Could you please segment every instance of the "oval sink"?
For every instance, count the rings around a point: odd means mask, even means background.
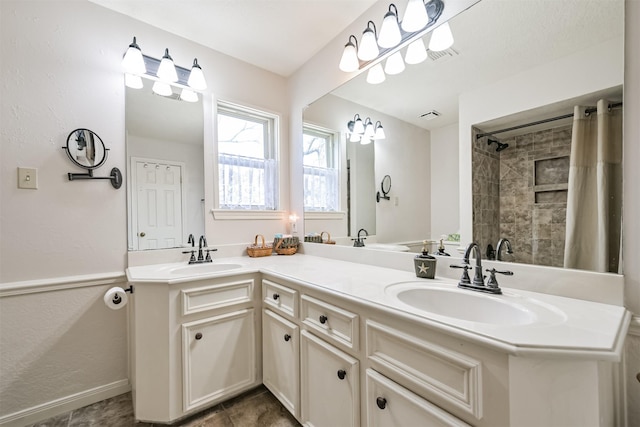
[[[182,275],[186,276],[191,275],[196,275],[220,272],[237,269],[243,266],[239,264],[225,263],[204,263],[202,264],[194,264],[175,268],[169,271],[173,275]]]
[[[454,289],[432,288],[417,288],[403,290],[397,293],[397,298],[403,303],[418,309],[443,316],[476,322],[502,324],[526,324],[533,323],[536,319],[536,315],[525,307],[517,303],[504,301],[496,297]]]

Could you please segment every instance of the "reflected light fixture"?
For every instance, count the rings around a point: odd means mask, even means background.
[[[405,56],[405,63],[412,65],[418,64],[422,62],[427,59],[428,55],[422,38],[418,38],[408,46]]]
[[[384,72],[389,75],[400,74],[405,68],[405,64],[403,60],[401,52],[399,50],[387,58],[385,65]]]
[[[169,54],[168,48],[166,48],[165,53],[161,60],[157,73],[158,78],[165,81],[170,82],[178,82],[178,77],[177,72],[173,60]]]
[[[189,86],[196,90],[205,90],[207,86],[202,69],[198,63],[196,58],[195,58],[189,75],[188,82],[187,82]]]
[[[356,133],[352,133],[350,136],[349,141],[352,142],[360,142],[361,140],[361,135]]]
[[[383,48],[392,48],[399,44],[402,38],[401,35],[400,30],[397,13],[398,15],[397,7],[393,3],[389,5],[388,11],[384,16],[379,36],[378,37],[378,45]]]
[[[368,70],[366,81],[371,84],[378,84],[384,82],[386,78],[383,68],[381,63],[378,63]]]
[[[368,21],[367,26],[363,33],[358,50],[358,58],[363,61],[369,61],[375,59],[380,54],[379,50],[376,38],[377,38],[376,29],[375,25],[372,21]]]
[[[354,134],[363,134],[365,129],[362,120],[359,115],[360,114],[355,114],[353,121],[349,121],[347,127],[348,127],[348,131]]]
[[[401,26],[404,31],[409,32],[413,32],[418,31],[425,27],[429,21],[429,19],[425,5],[423,0],[409,0],[403,17]]]
[[[125,71],[130,74],[138,75],[146,73],[146,67],[141,50],[136,41],[136,37],[134,35],[132,43],[129,46],[123,58],[122,64]]]
[[[352,72],[358,70],[359,64],[357,53],[357,39],[354,35],[350,35],[348,42],[345,46],[343,52],[340,62],[339,67],[341,71],[348,72]]]
[[[198,101],[198,97],[197,93],[191,90],[184,88],[181,93],[180,95],[180,99],[187,102],[196,102]]]
[[[384,139],[387,137],[386,136],[383,128],[380,121],[377,121],[375,127],[375,133],[373,139],[378,139],[376,140]]]
[[[142,79],[139,75],[135,75],[127,73],[125,75],[125,85],[130,88],[136,89],[140,89],[143,88],[143,84]]]
[[[371,143],[374,141],[371,139],[367,139],[363,137],[360,141],[361,146],[362,145],[366,145]]]
[[[452,33],[448,22],[445,22],[434,30],[432,32],[429,44],[429,50],[434,51],[441,51],[445,50],[449,48],[453,45],[454,41]]]
[[[374,126],[370,118],[368,116],[365,121],[365,133],[364,131],[363,139],[373,139],[373,138],[375,134]]]
[[[159,81],[155,81],[152,88],[152,91],[157,94],[163,96],[169,96],[173,94],[171,87],[168,83],[166,83]]]

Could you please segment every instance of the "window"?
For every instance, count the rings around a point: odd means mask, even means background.
[[[277,121],[277,116],[256,110],[228,103],[218,103],[217,110],[219,201],[219,208],[224,209],[261,210],[274,210],[278,207]]]
[[[304,179],[304,211],[334,212],[339,210],[339,195],[338,145],[335,135],[332,131],[318,127],[305,124],[303,128],[303,147],[304,153],[303,157]]]

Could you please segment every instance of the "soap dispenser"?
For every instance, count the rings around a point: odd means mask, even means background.
[[[446,256],[450,256],[450,254],[446,252],[445,253],[445,248],[443,243],[443,239],[440,239],[440,243],[438,249],[438,253],[437,251],[436,255]]]
[[[428,243],[425,239],[423,242],[422,253],[418,255],[414,258],[414,264],[415,268],[416,276],[421,278],[434,279],[435,275],[436,265],[436,257],[429,255],[427,247]]]

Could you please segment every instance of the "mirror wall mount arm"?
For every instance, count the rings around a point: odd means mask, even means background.
[[[123,183],[123,179],[121,171],[116,167],[111,169],[109,176],[99,177],[93,176],[93,170],[90,170],[86,173],[68,173],[68,177],[69,181],[80,180],[92,179],[103,180],[110,180],[111,184],[115,189],[119,189]]]

